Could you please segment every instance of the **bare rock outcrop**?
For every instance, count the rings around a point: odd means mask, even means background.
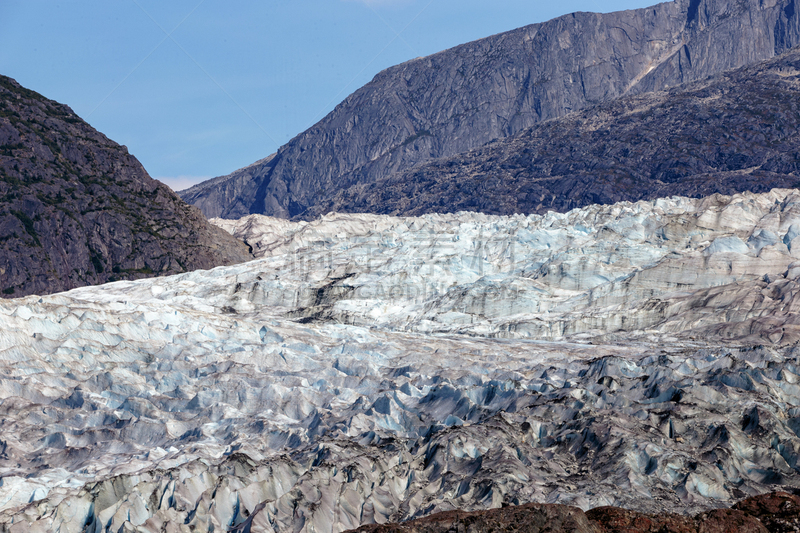
[[[649,514],[610,506],[591,509],[585,513],[580,509],[572,506],[553,504],[528,504],[481,511],[448,511],[406,522],[386,524],[370,524],[351,531],[361,533],[488,533],[497,532],[520,533],[764,533],[794,533],[800,524],[800,497],[783,492],[774,492],[742,500],[729,509],[717,509],[691,516],[667,513]]]
[[[582,510],[576,507],[561,505],[531,503],[519,506],[506,507],[487,511],[447,511],[404,523],[392,524],[378,524],[363,526],[354,531],[361,533],[482,533],[497,532],[520,533],[556,533],[560,532],[589,533],[606,533],[603,529],[589,520]]]
[[[800,529],[800,499],[797,495],[784,492],[775,492],[746,499],[735,504],[732,509],[740,511],[757,518],[772,533],[789,533]]]
[[[247,168],[182,191],[179,195],[211,217],[236,218],[249,214],[263,214],[289,218],[304,214],[308,209],[347,186],[373,183],[433,158],[449,157],[520,132],[538,123],[626,95],[661,90],[770,58],[800,43],[800,19],[795,0],[677,0],[648,8],[606,14],[576,13],[472,42],[426,57],[412,60],[379,73],[372,81],[348,97],[326,117],[279,149],[277,154]]]
[[[800,187],[800,141],[796,134],[800,126],[800,48],[794,48],[776,58],[667,91],[625,97],[538,125],[514,136],[500,140],[473,151],[421,165],[373,183],[360,183],[321,199],[305,213],[310,216],[332,212],[360,212],[408,215],[467,210],[495,214],[562,212],[587,205],[660,198],[675,195],[701,197],[716,193],[765,192],[774,187]]]
[[[184,203],[168,187],[149,177],[143,167],[126,149],[110,140],[83,121],[69,108],[22,87],[10,78],[0,76],[0,289],[3,297],[16,297],[36,293],[49,293],[111,281],[177,273],[235,263],[251,258],[246,246],[206,221],[199,210]]]

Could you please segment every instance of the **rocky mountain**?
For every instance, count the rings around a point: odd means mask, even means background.
[[[790,190],[700,199],[676,198],[584,208],[561,214],[500,217],[471,213],[402,218],[377,215],[339,215],[304,223],[253,215],[228,227],[247,238],[260,260],[211,270],[76,289],[66,293],[0,302],[0,532],[151,532],[212,531],[338,532],[368,524],[387,524],[459,509],[469,512],[532,503],[573,505],[592,519],[606,506],[626,507],[613,520],[660,523],[636,513],[711,514],[682,522],[691,532],[746,496],[800,488],[800,325],[800,193]]]
[[[236,218],[252,213],[288,217],[301,215],[321,200],[348,186],[371,183],[433,158],[448,157],[519,132],[535,124],[628,94],[638,94],[698,80],[724,71],[770,58],[800,43],[800,17],[795,0],[677,0],[649,8],[607,14],[577,13],[469,43],[431,56],[415,59],[379,73],[371,82],[348,97],[326,117],[279,149],[278,153],[250,167],[182,191],[179,195],[211,217]]]
[[[69,108],[22,87],[10,78],[0,76],[0,288],[4,297],[57,292],[81,286],[119,280],[170,274],[240,262],[251,257],[246,247],[216,227],[209,224],[197,209],[187,205],[164,185],[150,178],[142,166],[126,149],[110,140],[83,121]]]
[[[731,194],[741,191],[766,191],[774,187],[800,187],[800,48],[794,48],[773,59],[670,90],[626,97],[543,123],[518,134],[467,153],[424,164],[373,183],[359,184],[322,198],[305,213],[311,217],[333,211],[418,215],[428,213],[467,210],[498,214],[560,212],[581,206],[664,197],[678,194],[700,197],[716,193]]]

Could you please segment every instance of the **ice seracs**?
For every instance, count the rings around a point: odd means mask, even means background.
[[[453,508],[477,509],[530,501],[574,503],[584,508],[614,504],[646,511],[707,509],[783,485],[799,487],[800,362],[796,348],[800,193],[778,189],[770,193],[599,206],[547,216],[495,217],[466,213],[408,218],[335,214],[307,224],[255,217],[220,224],[247,241],[261,257],[250,263],[169,277],[84,288],[56,295],[0,301],[0,531],[142,531],[226,530],[248,522],[254,531],[341,531],[364,523],[395,521]]]
[[[795,291],[800,255],[800,244],[794,242],[800,227],[800,195],[792,190],[777,190],[764,194],[717,195],[704,199],[673,198],[654,201],[589,207],[562,214],[498,217],[469,213],[403,218],[374,215],[330,215],[313,222],[294,223],[254,214],[234,222],[215,218],[216,223],[252,245],[255,254],[281,275],[269,279],[239,279],[240,290],[233,303],[245,309],[254,301],[287,307],[297,317],[391,328],[396,330],[545,339],[560,339],[577,335],[588,337],[654,330],[705,335],[709,327],[726,337],[752,341],[782,333],[785,342],[797,341]],[[716,316],[713,305],[727,308],[728,318]],[[737,293],[733,301],[719,301],[722,293]]]

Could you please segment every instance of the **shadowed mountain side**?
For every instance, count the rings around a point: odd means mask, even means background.
[[[372,184],[356,185],[331,196],[321,195],[318,204],[303,215],[310,218],[329,212],[363,212],[414,216],[425,213],[467,210],[495,214],[561,212],[595,203],[605,204],[678,195],[700,197],[715,193],[730,194],[742,191],[763,192],[775,187],[800,187],[800,137],[796,136],[800,122],[800,49],[793,49],[779,57],[680,88],[624,98],[544,123],[517,135],[464,154],[422,165]]]
[[[208,217],[237,218],[249,214],[263,214],[288,218],[299,215],[330,193],[351,185],[371,183],[430,159],[452,156],[514,134],[540,122],[628,94],[646,92],[692,81],[769,58],[799,43],[800,25],[794,0],[678,0],[649,8],[605,14],[577,13],[472,42],[387,69],[342,102],[325,118],[281,147],[274,158],[180,192],[182,199],[201,208]]]
[[[24,88],[9,78],[0,76],[0,289],[5,297],[57,292],[77,287],[111,281],[177,273],[235,263],[251,258],[245,246],[225,232],[209,224],[198,209],[185,204],[168,187],[149,177],[140,163],[121,146],[108,139],[74,114],[71,109]]]
[[[239,213],[244,216],[250,213],[250,207],[258,192],[258,184],[271,170],[274,165],[275,153],[229,175],[215,178],[196,185],[186,191],[177,192],[183,198],[206,214],[213,216],[218,213],[220,204],[227,206],[228,213]],[[185,192],[196,190],[203,190],[202,194],[197,195],[190,201]]]

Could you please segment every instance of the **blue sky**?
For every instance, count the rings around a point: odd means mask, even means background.
[[[349,0],[0,0],[0,74],[11,76],[25,86],[72,107],[74,111],[112,139],[127,146],[153,176],[178,189],[214,176],[224,175],[264,157],[323,117],[348,95],[367,82],[380,70],[416,57],[427,55],[462,43],[576,11],[611,11],[636,8],[658,3],[650,0]]]

